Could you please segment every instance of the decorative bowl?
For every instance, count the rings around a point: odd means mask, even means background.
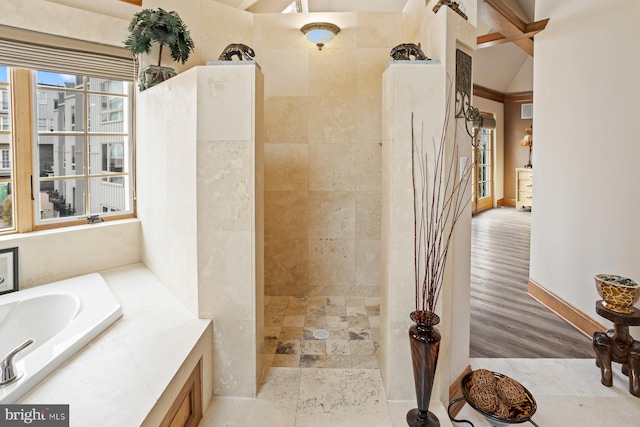
[[[603,300],[604,307],[612,311],[623,314],[633,314],[634,310],[633,307],[640,297],[640,287],[637,282],[631,279],[616,275],[608,274],[598,274],[594,277],[596,284],[596,288],[600,296]]]
[[[504,418],[485,411],[478,406],[471,397],[471,388],[473,384],[472,376],[473,372],[468,372],[461,381],[461,387],[464,400],[475,410],[485,417],[492,426],[506,426],[512,424],[517,424],[527,422],[527,421],[535,425],[531,419],[537,408],[536,402],[531,394],[526,388],[522,387],[526,397],[524,401],[517,405],[509,407],[509,416]],[[496,379],[507,377],[500,373],[492,372]]]

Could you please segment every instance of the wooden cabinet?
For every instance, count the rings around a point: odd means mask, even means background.
[[[159,427],[197,427],[202,417],[201,386],[201,360],[196,366],[184,385],[164,419]]]
[[[516,168],[516,210],[519,210],[523,207],[532,207],[533,195],[533,168]]]

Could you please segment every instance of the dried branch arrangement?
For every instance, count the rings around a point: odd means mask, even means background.
[[[435,310],[442,288],[447,257],[455,226],[471,200],[468,190],[471,184],[471,174],[473,170],[473,162],[469,162],[462,171],[459,167],[458,156],[458,146],[455,145],[450,162],[445,161],[445,145],[450,112],[451,96],[447,102],[443,128],[439,144],[433,139],[433,153],[431,160],[425,152],[422,137],[419,144],[415,138],[413,113],[411,119],[413,199],[414,203],[414,258],[415,280],[415,321],[424,322]]]

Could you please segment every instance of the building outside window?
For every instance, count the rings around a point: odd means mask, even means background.
[[[13,182],[13,176],[11,166],[12,134],[11,129],[11,114],[10,93],[11,87],[9,79],[9,68],[0,65],[0,231],[9,230],[13,229],[13,207],[11,191]]]
[[[74,218],[104,213],[101,206],[110,206],[109,214],[132,212],[132,188],[130,154],[131,104],[130,99],[131,83],[78,75],[73,76],[37,71],[35,84],[39,99],[49,99],[46,109],[41,104],[37,109],[38,119],[51,117],[54,131],[39,131],[37,137],[40,195],[39,200],[41,217],[36,219],[36,223],[44,223],[65,217]]]

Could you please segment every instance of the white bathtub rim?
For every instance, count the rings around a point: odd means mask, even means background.
[[[7,404],[14,403],[47,376],[104,331],[122,316],[122,308],[119,302],[113,294],[102,276],[98,272],[76,277],[0,296],[0,304],[10,303],[42,294],[67,293],[71,292],[80,299],[80,306],[68,326],[32,352],[26,352],[22,355],[17,355],[14,359],[16,371],[25,373],[21,379],[0,389],[0,404]],[[93,293],[95,298],[91,300],[86,299]],[[35,366],[41,366],[34,374]]]

